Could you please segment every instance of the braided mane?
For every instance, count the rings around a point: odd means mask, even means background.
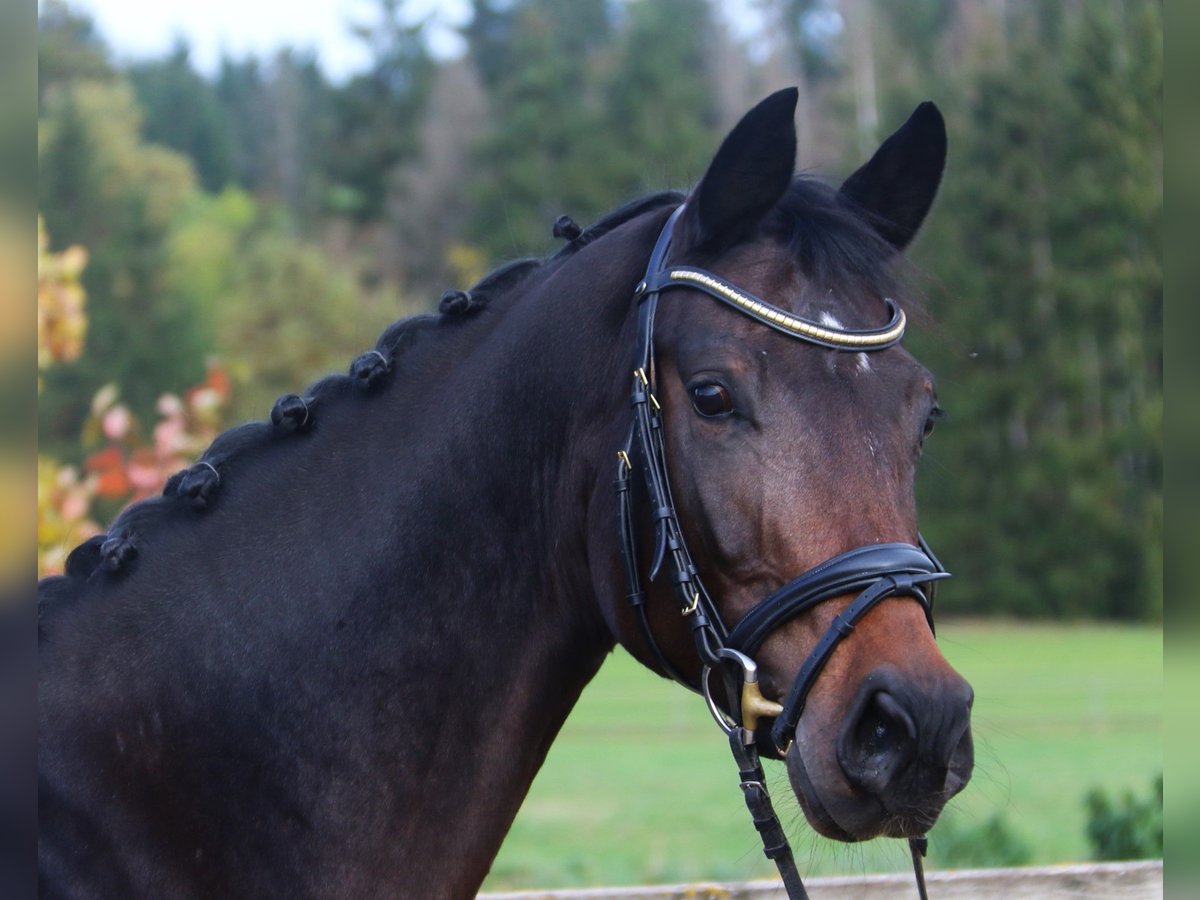
[[[118,573],[139,555],[139,534],[145,534],[165,510],[183,504],[198,512],[209,508],[222,486],[222,473],[232,461],[309,431],[325,409],[354,393],[372,394],[387,389],[412,347],[431,338],[432,333],[480,313],[493,303],[555,270],[587,244],[644,213],[684,199],[678,192],[662,192],[632,201],[607,214],[583,230],[564,215],[555,223],[554,236],[567,239],[566,245],[549,257],[516,259],[500,265],[467,290],[447,290],[441,297],[437,313],[416,315],[396,321],[384,330],[373,347],[356,358],[345,374],[331,374],[310,385],[303,394],[285,394],[276,401],[267,419],[239,424],[218,435],[192,466],[169,477],[161,495],[134,503],[119,513],[106,534],[96,535],[77,546],[66,558],[65,575],[45,580],[49,588],[39,602],[39,616],[45,613],[45,599],[60,593],[54,583],[64,579],[86,580],[99,572]]]

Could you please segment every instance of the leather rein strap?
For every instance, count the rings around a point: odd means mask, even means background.
[[[789,748],[810,691],[834,649],[869,611],[888,597],[907,596],[921,603],[932,630],[933,583],[949,576],[922,538],[917,545],[894,543],[860,546],[818,565],[769,594],[729,630],[724,623],[688,551],[670,489],[661,406],[655,396],[654,321],[660,292],[682,286],[702,291],[731,308],[789,336],[829,349],[859,352],[881,350],[900,342],[906,325],[903,311],[889,298],[884,298],[891,319],[883,328],[863,330],[833,328],[798,316],[750,294],[709,272],[684,266],[665,267],[674,227],[685,207],[680,205],[667,220],[651,254],[645,278],[636,286],[637,341],[631,393],[632,421],[623,447],[617,454],[618,529],[628,600],[637,616],[641,633],[660,671],[704,697],[719,726],[726,732],[738,767],[744,798],[764,845],[764,854],[775,862],[791,900],[808,900],[787,840],[767,793],[759,755],[782,759]],[[663,653],[651,630],[638,555],[633,472],[641,471],[640,485],[650,509],[654,532],[653,554],[647,575],[652,582],[666,568],[682,614],[690,625],[703,672],[699,686],[689,681]],[[838,615],[804,662],[782,705],[764,699],[759,691],[754,653],[777,627],[821,603],[857,591],[858,597]],[[730,691],[732,711],[726,712],[712,695],[709,684],[712,671],[729,676],[732,661],[741,687]],[[927,842],[923,836],[908,839],[920,898],[927,900],[922,861]],[[774,718],[769,737],[761,733],[758,720]]]

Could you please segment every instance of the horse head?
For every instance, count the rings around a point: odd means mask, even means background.
[[[645,663],[698,688],[706,667],[720,670],[733,659],[761,694],[748,718],[736,699],[715,702],[757,735],[759,745],[785,758],[791,784],[811,825],[824,835],[846,841],[922,835],[972,773],[971,688],[949,665],[934,642],[931,612],[931,583],[945,574],[918,534],[913,482],[923,444],[939,413],[932,375],[897,343],[904,328],[902,254],[933,203],[946,156],[944,121],[933,104],[923,104],[839,190],[795,175],[794,91],[782,91],[754,108],[728,135],[703,178],[671,221],[639,289],[639,302],[657,304],[638,331],[648,344],[633,380],[635,423],[621,467],[647,476],[620,490],[636,495],[627,558],[633,604],[610,614],[622,642]],[[641,600],[639,577],[654,574]],[[661,446],[660,473],[650,459]]]

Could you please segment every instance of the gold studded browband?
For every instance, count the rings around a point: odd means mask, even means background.
[[[798,316],[739,289],[709,272],[687,267],[670,267],[659,272],[640,285],[637,293],[661,291],[673,287],[689,287],[701,290],[729,306],[784,334],[832,349],[860,351],[884,350],[900,341],[906,329],[906,315],[891,298],[884,298],[891,319],[883,328],[859,330],[829,327]]]

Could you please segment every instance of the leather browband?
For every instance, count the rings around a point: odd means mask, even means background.
[[[869,351],[884,349],[898,343],[903,337],[906,326],[906,316],[891,298],[883,298],[891,318],[883,328],[860,330],[830,327],[798,316],[736,287],[718,276],[704,270],[681,266],[665,269],[643,281],[647,293],[655,293],[670,287],[685,287],[700,290],[730,307],[786,335],[831,349]]]

